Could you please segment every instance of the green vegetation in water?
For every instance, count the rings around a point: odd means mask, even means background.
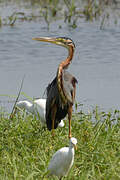
[[[89,21],[99,20],[101,23],[100,28],[102,29],[104,26],[105,18],[106,20],[110,16],[113,9],[117,9],[119,7],[119,3],[117,1],[111,0],[108,1],[104,0],[99,0],[101,1],[95,0],[76,0],[78,1],[72,0],[60,0],[62,1],[54,0],[30,0],[22,1],[15,0],[11,1],[7,1],[8,3],[1,1],[1,4],[4,5],[4,2],[6,6],[8,6],[16,4],[21,7],[23,8],[23,12],[14,12],[7,17],[5,18],[0,17],[0,26],[4,25],[8,25],[12,26],[15,25],[16,21],[30,21],[39,20],[43,21],[43,19],[46,23],[48,28],[49,28],[51,22],[61,19],[70,26],[70,27],[75,28],[77,27],[79,23],[79,19],[83,18],[88,21]],[[25,11],[27,11],[29,8],[30,12],[28,15]],[[109,12],[108,9],[112,9]],[[62,28],[61,24],[59,27]],[[117,22],[115,19],[115,23]]]
[[[24,111],[22,114],[19,113],[11,119],[7,118],[2,112],[0,115],[0,179],[11,180],[15,179],[30,180],[35,180],[39,179],[44,180],[50,179],[53,180],[57,179],[56,177],[48,178],[46,174],[47,170],[48,164],[53,154],[60,148],[68,145],[68,120],[65,121],[65,127],[56,129],[54,138],[51,137],[51,133],[46,129],[41,127],[40,121],[31,115],[27,115]],[[77,149],[75,155],[75,159],[74,164],[67,177],[62,179],[77,180],[108,180],[116,180],[120,179],[120,111],[108,112],[109,113],[102,112],[97,108],[92,112],[86,113],[80,112],[73,114],[72,121],[72,135],[77,138],[78,142]]]

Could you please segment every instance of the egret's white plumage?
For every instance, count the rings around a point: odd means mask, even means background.
[[[46,99],[35,99],[33,102],[33,103],[29,101],[25,100],[17,102],[16,107],[21,108],[19,109],[24,109],[28,112],[32,113],[32,114],[36,115],[36,116],[39,120],[39,116],[41,121],[41,122],[44,127],[46,124],[45,114],[46,112]],[[60,123],[59,122],[59,127],[63,127],[64,125],[64,123],[62,119]]]
[[[73,137],[71,138],[70,139],[69,147],[64,147],[58,150],[53,156],[48,167],[49,175],[55,175],[60,179],[64,176],[68,174],[69,171],[73,164],[74,160],[74,145],[75,147],[77,143],[77,139]]]

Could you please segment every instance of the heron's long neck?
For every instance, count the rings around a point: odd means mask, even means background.
[[[68,53],[68,58],[67,56],[66,60],[62,61],[59,66],[58,69],[59,73],[58,71],[58,74],[61,73],[62,69],[64,69],[68,68],[68,67],[72,60],[74,52],[74,48],[71,46],[70,48],[69,46]]]
[[[58,89],[62,99],[63,103],[66,104],[67,100],[63,90],[63,84],[62,80],[63,70],[66,69],[67,69],[71,62],[73,57],[74,51],[74,49],[71,45],[68,50],[69,51],[68,54],[68,58],[67,56],[66,60],[62,61],[59,66],[58,69],[57,75],[57,79]]]

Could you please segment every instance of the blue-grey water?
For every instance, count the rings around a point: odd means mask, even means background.
[[[75,29],[69,28],[62,20],[51,23],[49,31],[48,31],[46,23],[42,21],[30,22],[22,22],[16,23],[16,25],[12,27],[8,26],[3,26],[0,30],[0,105],[10,110],[13,106],[14,98],[3,96],[1,95],[17,95],[20,87],[21,81],[25,74],[25,77],[23,86],[22,91],[26,94],[31,97],[42,97],[45,89],[49,82],[55,77],[57,69],[59,63],[66,58],[67,54],[67,50],[62,47],[57,46],[53,44],[42,42],[33,41],[31,37],[48,36],[66,36],[72,38],[76,44],[76,48],[72,64],[70,66],[69,70],[72,74],[76,76],[78,83],[76,95],[76,100],[82,104],[83,104],[82,109],[87,108],[95,107],[97,105],[104,109],[119,109],[120,105],[120,25],[113,25],[108,26],[106,25],[104,29],[100,30],[100,22],[85,22],[82,18],[82,20],[78,22],[78,27]],[[21,95],[19,99],[26,98]],[[59,28],[59,25],[62,25],[62,28]]]

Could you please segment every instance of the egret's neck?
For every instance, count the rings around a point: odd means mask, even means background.
[[[74,146],[70,141],[69,150],[70,151],[72,151],[74,155]]]

